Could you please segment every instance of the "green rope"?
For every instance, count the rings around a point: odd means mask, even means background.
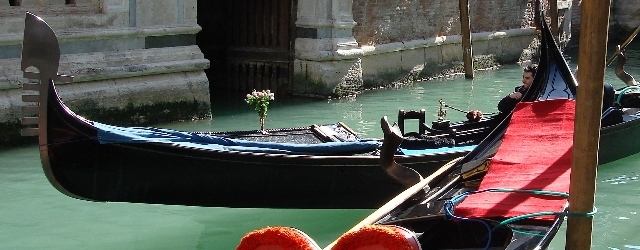
[[[499,223],[497,227],[503,226],[516,221],[529,218],[541,216],[551,216],[555,215],[559,216],[578,217],[593,217],[597,213],[597,209],[594,205],[593,211],[586,213],[577,213],[559,212],[555,212],[551,211],[531,213],[517,216],[507,219]],[[522,190],[518,189],[498,188],[488,189],[480,192],[502,192],[525,193],[529,193],[539,195],[545,195],[556,196],[566,198],[570,197],[568,193],[562,192],[543,190],[528,190],[524,189]]]
[[[569,198],[569,194],[565,192],[561,192],[544,190],[524,189],[519,189],[499,188],[495,188],[491,189],[488,189],[483,191],[494,192],[504,192],[525,193],[529,193],[539,195],[545,195],[556,196],[565,198]]]
[[[628,87],[624,87],[619,93],[616,100],[616,104],[622,105],[621,104],[621,99],[624,94],[629,91],[635,90],[639,90],[640,88],[640,87],[636,86],[626,86]]]
[[[597,209],[595,206],[593,211],[586,213],[579,213],[557,212],[541,212],[533,213],[517,216],[505,221],[515,221],[526,218],[539,216],[554,215],[563,215],[571,217],[593,217],[597,213]],[[569,198],[569,194],[565,192],[561,192],[544,190],[511,189],[505,188],[496,188],[492,189],[488,189],[483,191],[494,192],[504,192],[525,193],[529,193],[539,195],[545,195],[556,196],[565,198]]]
[[[560,213],[562,214],[569,217],[594,217],[597,212],[598,212],[597,207],[594,206],[592,211],[587,213],[571,213],[565,212],[567,213]]]
[[[500,223],[499,223],[497,227],[503,226],[516,221],[533,217],[551,215],[557,215],[561,213],[548,211],[546,212],[539,212],[526,214],[513,217],[505,220]]]
[[[510,227],[510,229],[514,232],[521,234],[534,236],[539,237],[543,237],[545,234],[546,233],[534,232],[523,230],[517,229]]]
[[[507,225],[513,222],[529,218],[541,216],[557,216],[580,217],[594,217],[597,212],[597,209],[594,205],[593,211],[586,213],[579,213],[557,212],[550,211],[542,212],[531,213],[517,216],[507,219],[501,222],[495,227],[490,231],[493,231],[497,228]],[[504,192],[525,193],[529,193],[539,195],[545,195],[556,196],[566,198],[570,197],[568,193],[562,192],[543,190],[521,190],[502,188],[497,188],[495,189],[488,189],[484,191],[493,192]],[[515,229],[510,227],[513,231],[518,233],[536,236],[544,236],[544,234],[527,231],[523,230]]]
[[[597,213],[597,209],[594,205],[593,211],[586,213],[579,213],[557,212],[543,212],[527,214],[510,218],[498,224],[492,231],[501,226],[509,225],[508,224],[515,221],[532,217],[548,215],[557,215],[559,216],[564,215],[570,217],[593,217]],[[517,229],[510,227],[512,231],[523,234],[541,237],[544,236],[544,233],[538,233]]]
[[[445,203],[445,213],[456,218],[461,218],[454,215],[452,208],[454,203],[458,203],[465,197],[471,194],[486,192],[501,192],[524,193],[539,195],[544,195],[555,196],[564,198],[568,198],[569,194],[565,192],[561,192],[545,190],[523,189],[495,188],[482,190],[466,192],[448,199]],[[579,213],[557,212],[550,211],[525,214],[509,218],[501,222],[492,229],[490,230],[490,234],[496,229],[502,226],[507,226],[511,223],[516,221],[539,216],[557,216],[580,217],[593,217],[597,213],[597,209],[594,205],[593,211],[586,213]],[[517,233],[542,237],[545,234],[508,227],[513,231]],[[448,209],[446,207],[448,203],[452,207]]]

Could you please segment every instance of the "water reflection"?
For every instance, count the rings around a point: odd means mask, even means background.
[[[637,183],[639,175],[637,174],[633,175],[635,176],[630,176],[624,175],[610,179],[606,180],[603,180],[602,182],[607,184],[616,185],[621,184],[625,184],[632,181]]]
[[[640,154],[636,154],[598,167],[598,173],[596,187],[595,205],[597,208],[597,212],[593,219],[592,249],[635,249],[634,247],[640,245],[640,238],[637,237],[637,231],[640,227],[640,218],[637,211],[640,207],[640,200],[636,198],[639,191],[640,193],[640,183],[638,180],[638,168],[640,161]],[[566,223],[551,244],[550,249],[565,249]]]

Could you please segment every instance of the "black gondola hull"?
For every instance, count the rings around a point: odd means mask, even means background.
[[[224,207],[305,208],[376,208],[402,191],[404,187],[387,175],[380,166],[380,158],[375,155],[317,156],[256,153],[200,149],[162,143],[118,143],[102,144],[98,141],[96,128],[88,121],[74,114],[57,97],[55,87],[50,85],[47,128],[48,142],[45,147],[48,160],[43,164],[51,182],[62,192],[76,198],[97,201]],[[445,153],[415,156],[399,156],[398,161],[426,176],[453,158],[464,155],[468,151],[453,151]]]

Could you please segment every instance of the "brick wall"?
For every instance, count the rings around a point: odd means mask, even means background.
[[[459,35],[460,29],[459,0],[353,0],[353,15],[357,25],[354,29],[354,35],[360,46],[372,45],[431,38],[436,36]],[[529,0],[470,0],[469,5],[471,25],[471,32],[475,33],[529,27],[530,23],[532,5]]]
[[[640,24],[640,18],[638,18],[640,15],[640,3],[636,0],[613,0],[611,8],[611,19],[610,24],[619,26],[615,28],[622,29],[622,32],[627,33],[633,32]],[[624,33],[625,37],[629,34],[625,34]]]
[[[610,23],[610,32],[618,32],[621,34],[613,34],[613,38],[626,39],[640,24],[640,19],[637,18],[640,16],[640,6],[637,0],[614,0],[611,2]],[[581,14],[581,2],[584,0],[573,0],[572,11],[572,33],[579,34]],[[577,40],[578,36],[573,37]]]
[[[572,34],[574,33],[578,34],[580,24],[581,14],[581,9],[580,11],[581,6],[580,4],[582,0],[573,0],[572,3],[572,13],[571,24]],[[577,40],[577,35],[576,38]]]

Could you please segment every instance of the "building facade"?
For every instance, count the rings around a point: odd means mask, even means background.
[[[127,104],[143,105],[161,101],[169,102],[183,100],[196,100],[208,102],[208,81],[203,70],[209,67],[209,63],[196,44],[195,36],[201,29],[196,20],[196,0],[76,0],[74,4],[66,4],[64,0],[40,0],[36,1],[23,1],[21,6],[12,6],[6,1],[0,5],[0,73],[0,121],[16,120],[20,117],[21,97],[21,84],[27,81],[20,70],[20,55],[25,14],[28,11],[40,16],[52,27],[58,37],[61,51],[60,73],[75,76],[74,83],[57,87],[61,97],[69,106],[76,107],[89,99],[94,105],[107,108],[122,107]]]

